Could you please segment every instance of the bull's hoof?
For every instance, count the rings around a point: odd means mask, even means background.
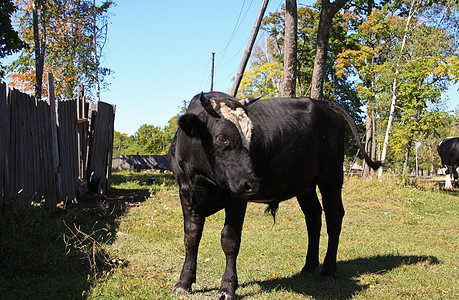
[[[233,300],[234,298],[234,296],[232,296],[223,291],[224,292],[219,292],[217,295],[216,300]]]
[[[175,286],[177,287],[174,287],[171,293],[171,294],[175,295],[179,295],[189,293],[191,292],[191,288],[187,289],[182,287]]]
[[[315,271],[317,267],[318,266],[306,266],[301,270],[300,274],[304,276],[307,276],[315,272]]]

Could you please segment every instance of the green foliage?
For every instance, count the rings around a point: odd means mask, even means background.
[[[118,132],[119,131],[115,131],[114,133],[113,148],[113,155],[124,155],[135,154],[139,152],[135,143],[134,138],[133,136],[128,136],[127,134]]]
[[[0,59],[3,59],[5,56],[10,55],[22,49],[25,45],[19,37],[17,32],[13,28],[11,24],[11,18],[12,14],[16,11],[16,8],[11,0],[2,0],[0,3]],[[1,70],[0,74],[0,78],[4,76],[4,70]],[[1,68],[1,62],[0,65]]]
[[[136,154],[143,155],[153,155],[166,154],[169,148],[178,127],[177,121],[181,114],[180,113],[170,119],[164,128],[145,124],[140,127],[133,136],[129,136],[126,134],[115,131],[113,145],[113,155],[132,155]]]
[[[279,89],[283,73],[284,22],[285,8],[281,10],[270,14],[264,18],[262,30],[267,34],[265,40],[256,47],[251,59],[251,67],[245,71],[238,94],[239,98],[253,97],[261,95],[265,97],[276,97],[279,93]],[[362,127],[361,100],[358,95],[354,84],[345,77],[336,77],[336,57],[344,49],[357,47],[355,39],[348,35],[348,29],[351,16],[347,14],[338,14],[334,19],[332,29],[330,33],[330,47],[324,86],[324,97],[328,100],[334,101],[343,105],[355,120],[358,126]],[[316,48],[315,43],[319,18],[319,12],[317,8],[305,7],[298,7],[298,47],[297,60],[298,64],[297,77],[297,96],[307,96],[309,92]],[[358,150],[350,130],[346,130],[346,155],[353,157]]]
[[[106,41],[109,11],[115,2],[105,1],[94,9],[92,0],[54,0],[43,2],[38,9],[40,15],[39,30],[39,38],[44,44],[45,54],[44,73],[52,72],[56,80],[55,85],[56,97],[63,99],[70,99],[76,94],[78,84],[83,84],[87,87],[86,94],[91,95],[98,82],[102,87],[106,86],[104,78],[110,74],[110,70],[100,65],[99,60]],[[21,2],[17,15],[18,29],[20,37],[24,40],[27,45],[21,52],[19,58],[8,67],[8,76],[13,86],[25,92],[33,92],[35,84],[35,49],[31,0]],[[96,32],[96,44],[94,44],[94,32]],[[94,11],[96,15],[96,25],[94,21]]]
[[[360,24],[356,28],[355,38],[359,41],[359,47],[343,51],[338,55],[336,76],[341,77],[352,75],[358,77],[357,86],[358,95],[369,108],[376,111],[379,136],[376,138],[381,142],[387,122],[392,97],[394,92],[392,84],[397,74],[396,94],[397,100],[389,148],[389,153],[386,165],[402,171],[401,165],[405,162],[409,168],[414,168],[415,162],[411,155],[416,141],[420,141],[430,155],[428,166],[429,171],[436,168],[437,156],[431,141],[438,143],[444,136],[439,133],[453,121],[441,100],[441,96],[451,84],[457,81],[458,64],[450,64],[451,61],[455,62],[459,56],[459,40],[455,34],[458,30],[457,21],[459,15],[457,9],[449,7],[446,2],[417,6],[417,13],[407,26],[406,3],[399,2],[376,9]],[[401,46],[405,33],[407,37],[403,53],[401,53]]]

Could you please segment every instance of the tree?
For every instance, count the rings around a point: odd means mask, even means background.
[[[333,3],[328,0],[322,0],[321,3],[320,15],[316,43],[316,50],[313,73],[311,81],[311,98],[321,100],[323,93],[323,86],[325,78],[327,56],[329,43],[330,31],[332,24],[333,18],[341,8],[345,5],[348,0],[335,0]]]
[[[116,155],[126,155],[135,154],[141,151],[138,149],[133,136],[129,136],[126,134],[115,131],[114,133],[113,146],[113,154]]]
[[[394,71],[394,76],[392,81],[392,85],[391,92],[392,93],[390,109],[386,130],[383,146],[381,157],[381,161],[384,163],[386,159],[387,150],[392,123],[394,116],[398,95],[398,77],[400,72],[401,62],[402,57],[405,50],[405,47],[409,32],[411,19],[412,19],[418,7],[417,6],[416,0],[412,0],[410,10],[407,18],[406,19],[405,27],[403,33],[403,37],[401,42],[400,49],[398,53],[396,53],[396,59]],[[378,177],[381,177],[383,170],[382,166],[378,171]]]
[[[0,0],[0,59],[4,58],[8,55],[10,55],[22,49],[25,45],[23,41],[19,37],[17,32],[13,28],[10,20],[12,15],[16,10],[16,8],[13,4],[11,0]],[[0,70],[0,78],[4,76],[4,70]],[[0,65],[1,68],[1,62]]]
[[[238,96],[240,98],[262,95],[266,97],[273,97],[278,96],[282,79],[284,51],[284,36],[285,12],[283,7],[281,11],[270,13],[263,21],[262,29],[265,33],[265,39],[255,47],[252,57],[250,67],[245,73]],[[336,57],[345,48],[356,48],[355,40],[348,38],[348,24],[352,15],[345,13],[336,15],[332,23],[332,29],[330,33],[330,49],[327,53],[328,57],[326,67],[326,74],[324,88],[327,99],[342,104],[349,112],[360,127],[362,123],[361,110],[361,102],[352,82],[346,77],[338,78],[334,75],[336,71]],[[310,90],[311,77],[314,64],[315,42],[317,34],[319,14],[317,9],[309,7],[299,7],[297,14],[298,18],[297,37],[297,85],[296,92],[297,96],[306,96]],[[346,155],[355,155],[357,149],[350,130],[346,136]]]
[[[285,27],[284,60],[284,68],[282,84],[281,89],[281,96],[286,97],[296,97],[296,86],[297,58],[297,11],[296,0],[286,0],[285,19]]]
[[[32,23],[33,29],[33,35],[35,51],[35,72],[36,76],[35,85],[35,95],[38,100],[41,100],[42,96],[43,75],[44,61],[45,57],[47,25],[46,12],[46,2],[43,0],[34,0],[32,4],[32,13],[33,19]]]
[[[389,15],[387,6],[384,10],[361,9],[364,13],[371,12],[368,16],[364,16],[354,15],[351,19],[354,27],[351,29],[357,33],[354,36],[357,47],[353,48],[345,49],[338,55],[336,76],[339,78],[344,78],[352,75],[358,78],[356,89],[359,97],[366,106],[366,119],[365,144],[367,152],[373,160],[376,158],[376,104],[377,96],[381,93],[378,89],[377,81],[382,65],[388,60],[388,47],[393,47],[392,43],[387,47],[389,41],[391,41],[389,26],[392,20]],[[363,169],[362,176],[367,178],[370,174],[370,167],[363,161]]]
[[[451,36],[449,32],[450,28],[444,30],[439,27],[431,26],[429,19],[433,16],[439,14],[448,17],[453,32],[457,25],[457,19],[451,17],[451,9],[442,2],[438,7],[435,3],[432,11],[432,3],[424,3],[420,1],[412,0],[403,26],[394,27],[402,36],[400,45],[394,54],[391,68],[393,75],[391,87],[391,102],[381,158],[384,163],[386,157],[392,125],[395,115],[396,106],[402,106],[402,117],[404,111],[408,111],[408,115],[414,117],[412,123],[416,124],[415,129],[411,128],[407,144],[403,171],[406,171],[413,138],[413,131],[429,118],[421,116],[429,101],[434,103],[438,101],[440,93],[452,79],[449,74],[435,73],[436,65],[444,65],[451,60],[456,61],[459,55],[457,36]],[[456,69],[455,74],[459,68],[459,65],[452,65],[450,69]],[[429,17],[425,19],[425,14],[430,10],[434,14],[428,13]],[[393,26],[397,26],[401,22],[394,22]],[[382,173],[382,167],[378,173],[378,178]],[[447,51],[450,47],[454,51]],[[425,37],[429,37],[427,43]],[[455,9],[457,14],[457,6]],[[433,44],[434,46],[429,48]]]
[[[98,56],[100,56],[101,48],[105,42],[107,20],[110,8],[114,3],[110,1],[105,1],[99,6],[94,7],[92,0],[17,0],[20,9],[17,15],[19,25],[18,29],[23,40],[30,46],[21,52],[20,57],[9,66],[9,77],[12,85],[23,91],[31,92],[34,86],[40,84],[40,68],[36,67],[33,62],[43,54],[43,73],[52,72],[56,78],[55,87],[57,97],[62,99],[74,97],[78,84],[84,84],[91,95],[93,90],[96,86],[96,82],[102,81],[110,73],[109,69],[101,67],[94,57],[94,47],[98,47]],[[94,24],[94,13],[95,11],[97,20],[102,21],[105,25]],[[95,33],[100,37],[94,45],[94,37]],[[35,36],[39,36],[40,44],[36,43]],[[39,30],[34,30],[34,23],[38,25]],[[93,30],[95,25],[97,26],[97,31]],[[36,10],[35,15],[32,10]]]
[[[398,169],[407,171],[412,147],[416,140],[421,140],[436,133],[429,133],[429,129],[437,129],[444,124],[447,117],[441,102],[441,94],[457,76],[457,68],[458,42],[455,27],[457,22],[444,6],[443,10],[436,6],[419,6],[416,11],[411,7],[406,8],[402,5],[386,5],[381,9],[375,9],[369,17],[355,29],[361,47],[344,51],[339,55],[337,76],[357,75],[359,79],[357,85],[359,95],[367,104],[367,121],[373,113],[378,119],[380,125],[386,128],[384,135],[387,140],[384,159],[390,154],[392,158],[386,160],[386,165],[399,160],[404,163]],[[448,15],[448,19],[440,16]],[[392,142],[388,141],[392,134]],[[434,24],[436,19],[441,20]]]

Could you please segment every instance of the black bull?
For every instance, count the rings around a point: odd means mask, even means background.
[[[452,137],[442,140],[444,141],[440,142],[437,148],[441,161],[442,166],[447,167],[447,174],[453,174],[454,181],[458,179],[457,169],[459,166],[459,137]]]
[[[318,101],[307,98],[296,99],[280,98],[255,101],[247,100],[238,100],[226,94],[213,92],[194,96],[186,113],[179,120],[179,126],[169,152],[169,160],[180,190],[180,197],[183,211],[186,255],[180,278],[172,292],[177,294],[189,292],[196,279],[197,252],[206,217],[224,208],[226,216],[221,236],[221,245],[226,257],[226,269],[223,275],[217,298],[233,299],[238,285],[236,269],[236,260],[240,247],[242,227],[248,201],[267,203],[273,215],[280,202],[296,196],[306,219],[308,234],[308,247],[305,266],[301,272],[305,274],[313,271],[319,264],[319,244],[322,207],[316,193],[316,185],[320,189],[329,238],[328,247],[321,274],[322,278],[331,278],[336,272],[336,257],[344,210],[341,197],[343,178],[344,140],[344,117],[349,124],[366,161],[375,170],[381,165],[369,158],[360,142],[354,121],[342,107],[330,101]]]

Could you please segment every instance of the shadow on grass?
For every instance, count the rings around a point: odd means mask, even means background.
[[[113,257],[105,251],[103,245],[116,240],[116,232],[119,225],[119,217],[125,214],[130,207],[138,205],[151,195],[149,189],[134,189],[130,190],[112,189],[108,195],[104,196],[95,195],[82,197],[79,202],[64,210],[57,212],[49,212],[37,206],[23,207],[11,199],[0,212],[0,299],[82,299],[94,284],[102,279],[115,267],[120,267],[119,261],[125,262],[124,258]]]
[[[442,194],[446,194],[447,195],[459,197],[459,191],[458,187],[454,187],[456,188],[453,190],[447,190],[443,188],[444,189],[440,189],[440,191]]]
[[[279,290],[289,290],[302,295],[314,297],[316,299],[350,299],[354,295],[365,290],[369,286],[360,284],[358,277],[364,274],[383,274],[403,265],[412,265],[423,262],[427,262],[430,264],[439,264],[437,257],[427,256],[407,256],[381,255],[370,257],[338,262],[338,271],[334,280],[326,281],[321,281],[319,276],[320,268],[314,273],[306,276],[299,274],[284,278],[278,278],[270,280],[249,282],[241,286],[259,285],[263,291],[269,292]],[[242,299],[252,295],[241,295],[238,299]]]
[[[291,291],[304,296],[316,299],[350,299],[357,293],[362,292],[370,287],[367,285],[362,285],[359,281],[358,277],[364,274],[383,274],[403,265],[413,265],[419,263],[426,262],[432,265],[439,263],[438,258],[431,256],[408,256],[385,255],[370,257],[338,262],[338,270],[334,280],[324,281],[320,281],[320,268],[317,269],[315,273],[307,275],[306,276],[299,273],[289,277],[272,279],[263,281],[252,281],[241,284],[237,292],[237,299],[241,299],[256,296],[253,292],[244,294],[240,292],[242,288],[249,287],[255,285],[260,287],[263,292],[271,293],[277,291]],[[218,292],[218,288],[213,289],[195,290],[194,294],[214,292]]]

